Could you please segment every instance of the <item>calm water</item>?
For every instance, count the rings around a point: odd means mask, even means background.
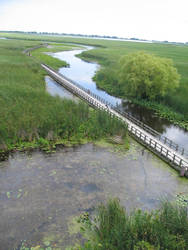
[[[53,96],[56,96],[57,95],[63,98],[72,99],[76,101],[78,100],[78,98],[70,92],[61,86],[51,78],[48,76],[45,77],[46,87],[47,91]]]
[[[0,209],[1,213],[0,228],[0,250],[7,250],[20,249],[21,243],[24,239],[29,247],[35,247],[39,245],[44,249],[45,242],[49,242],[52,249],[65,249],[65,246],[73,244],[74,240],[80,236],[69,235],[68,226],[73,217],[85,211],[92,212],[96,205],[110,197],[119,197],[122,204],[129,210],[134,208],[151,209],[158,207],[160,197],[167,197],[172,200],[180,193],[187,195],[188,191],[187,179],[180,178],[177,173],[161,160],[143,147],[135,142],[131,142],[130,150],[126,153],[117,153],[111,148],[104,148],[90,144],[70,148],[58,149],[56,153],[49,155],[44,154],[40,152],[34,152],[29,154],[19,153],[10,156],[8,160],[4,162],[0,162]]]
[[[84,87],[90,89],[94,93],[115,105],[117,104],[122,107],[125,111],[129,112],[138,119],[142,121],[162,134],[182,146],[188,151],[188,134],[185,130],[173,125],[169,121],[160,118],[155,115],[153,111],[147,109],[131,103],[127,101],[123,101],[120,99],[112,96],[108,94],[104,91],[97,88],[95,83],[92,79],[99,66],[95,63],[90,63],[86,62],[75,56],[84,50],[76,50],[72,51],[59,52],[51,55],[59,59],[64,60],[70,64],[70,68],[60,68],[59,71],[60,72],[71,79],[77,82]],[[87,49],[92,49],[91,47],[87,47]]]

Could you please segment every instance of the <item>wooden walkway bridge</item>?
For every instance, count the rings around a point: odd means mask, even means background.
[[[114,116],[123,121],[128,125],[128,130],[130,135],[132,136],[139,142],[145,146],[154,153],[167,162],[174,168],[179,171],[181,176],[185,176],[188,177],[188,155],[183,148],[179,147],[177,144],[170,140],[135,118],[129,114],[121,111],[116,107],[106,101],[102,98],[96,95],[89,90],[81,86],[77,83],[69,79],[45,64],[41,64],[41,65],[55,81],[56,81],[71,92],[88,103],[90,105],[94,107],[107,112],[112,116]]]

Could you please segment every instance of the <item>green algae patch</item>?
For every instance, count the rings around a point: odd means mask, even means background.
[[[127,153],[130,147],[129,143],[129,139],[128,137],[122,141],[124,142],[120,144],[116,143],[113,142],[113,138],[111,137],[107,138],[105,138],[98,140],[94,142],[95,145],[103,148],[107,148],[110,152],[125,153]]]
[[[71,217],[69,218],[67,223],[68,227],[68,232],[70,235],[74,235],[79,233],[81,229],[81,224],[79,223],[80,217],[81,216],[73,216],[75,217]]]
[[[42,150],[43,152],[50,153],[55,153],[58,147],[71,147],[80,145],[84,145],[90,143],[92,143],[96,145],[104,148],[108,148],[111,152],[127,152],[128,149],[129,151],[129,140],[127,137],[123,140],[123,144],[121,144],[113,143],[112,137],[103,138],[99,140],[94,140],[90,138],[82,138],[78,136],[73,136],[68,139],[58,139],[54,141],[42,138],[39,138],[37,141],[36,139],[30,142],[22,142],[14,144],[9,144],[7,149],[5,150],[0,150],[0,161],[8,159],[9,153],[22,152],[29,152],[35,150]]]
[[[41,242],[36,245],[31,244],[31,245],[26,241],[25,240],[23,241],[19,250],[61,250],[62,248],[58,246],[60,242],[61,244],[62,242],[62,235],[60,234],[49,234],[49,235],[44,237]]]

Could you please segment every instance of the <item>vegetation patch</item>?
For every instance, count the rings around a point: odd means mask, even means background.
[[[121,143],[118,143],[114,142],[114,138],[118,137],[117,136],[116,134],[115,136],[111,137],[113,136],[106,138],[102,138],[98,140],[97,140],[93,143],[98,146],[103,148],[107,148],[109,150],[113,152],[122,153],[127,153],[128,148],[129,150],[130,143],[130,139],[128,135],[124,138],[122,138]]]
[[[182,114],[178,112],[175,112],[171,107],[167,106],[160,102],[144,100],[142,99],[131,98],[131,102],[135,103],[148,108],[154,110],[157,115],[162,118],[164,118],[176,125],[188,131],[188,120],[185,115]]]
[[[71,145],[93,140],[118,134],[126,137],[127,131],[127,127],[124,123],[110,117],[109,115],[103,112],[90,109],[84,102],[76,103],[70,100],[53,97],[46,92],[44,78],[45,72],[41,69],[40,65],[33,60],[34,59],[21,52],[28,48],[38,45],[37,42],[9,40],[0,40],[0,51],[1,55],[0,62],[0,70],[1,74],[0,85],[0,103],[1,107],[0,112],[1,121],[0,126],[0,149],[1,159],[6,158],[8,152],[18,150],[23,150],[37,148],[41,148],[47,151],[54,150],[57,145],[61,143],[65,145]]]
[[[131,53],[127,55],[122,57],[119,63],[119,72],[118,70],[119,85],[123,92],[128,94],[127,96],[140,98],[150,100],[155,100],[159,98],[163,97],[167,95],[167,93],[174,93],[175,89],[179,88],[179,81],[180,77],[176,69],[173,65],[173,61],[168,59],[155,56],[145,52],[141,51],[139,52]]]
[[[57,70],[58,69],[61,67],[68,67],[69,65],[68,63],[64,61],[54,57],[46,53],[52,53],[60,51],[69,50],[71,49],[71,47],[55,46],[56,47],[52,46],[49,48],[39,48],[35,50],[31,53],[34,58],[36,58],[39,63],[44,63],[52,67]]]
[[[138,209],[133,211],[129,214],[126,211],[120,204],[119,199],[111,199],[106,204],[102,204],[96,209],[96,214],[91,216],[87,213],[82,214],[76,221],[79,226],[75,226],[75,220],[73,221],[75,229],[83,235],[85,242],[82,247],[77,244],[75,247],[67,249],[94,250],[103,249],[118,250],[131,249],[135,250],[144,249],[148,250],[161,249],[188,249],[188,211],[186,207],[182,205],[177,205],[176,203],[165,201],[161,202],[161,205],[159,209],[149,212]]]

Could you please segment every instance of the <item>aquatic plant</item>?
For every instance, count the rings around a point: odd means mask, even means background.
[[[188,248],[188,209],[185,207],[177,205],[168,201],[162,201],[159,209],[149,212],[138,209],[133,211],[129,214],[126,211],[120,204],[119,199],[110,199],[106,204],[102,204],[97,208],[96,215],[92,216],[87,215],[81,215],[78,221],[80,225],[80,231],[87,240],[83,245],[73,249],[80,249],[84,250],[88,249],[93,250],[103,249],[115,250],[134,249],[132,250],[145,249],[149,250],[160,249],[179,249],[183,250]]]

